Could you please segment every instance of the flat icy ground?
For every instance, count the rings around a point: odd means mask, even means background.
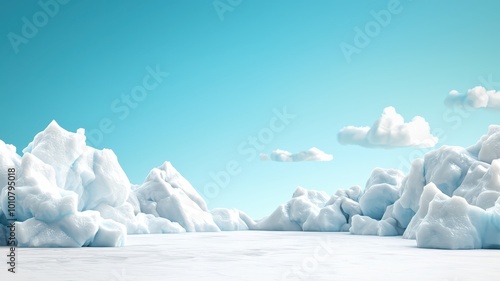
[[[15,275],[8,272],[6,262],[1,262],[0,280],[114,280],[118,281],[145,280],[228,280],[232,281],[247,280],[446,280],[500,280],[500,250],[472,250],[460,251],[421,249],[416,247],[415,241],[394,237],[357,236],[346,233],[276,232],[249,232],[190,233],[163,235],[148,235],[128,236],[127,246],[122,248],[22,249],[18,249],[18,271]],[[0,252],[3,260],[7,251],[6,247],[1,247]]]

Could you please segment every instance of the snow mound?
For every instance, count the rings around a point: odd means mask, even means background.
[[[360,199],[359,203],[361,210],[364,215],[377,220],[381,219],[388,206],[392,205],[399,197],[399,193],[398,193],[402,180],[404,176],[402,172],[398,170],[375,168],[367,182],[364,193]]]
[[[491,165],[481,162],[474,163],[469,170],[463,182],[453,195],[457,195],[465,198],[468,203],[486,209],[494,206],[496,201],[500,196],[500,159],[496,159],[492,161]]]
[[[478,142],[474,145],[466,149],[479,158],[479,160],[489,164],[495,159],[500,158],[500,126],[496,125],[490,125],[487,134],[482,136]]]
[[[352,219],[352,225],[350,229],[351,234],[362,235],[367,235],[390,236],[394,236],[399,235],[398,229],[395,225],[394,219],[382,220],[378,221],[367,216],[356,215]]]
[[[289,210],[289,204],[284,204],[279,206],[272,214],[264,218],[257,223],[257,230],[280,231],[301,231],[302,227],[296,222],[290,219]]]
[[[421,200],[421,207],[417,214],[412,220],[404,235],[407,238],[416,238],[418,247],[429,248],[455,249],[500,248],[500,200],[497,200],[495,206],[487,210],[468,204],[464,198],[459,196],[450,197],[444,194],[431,183],[425,187]]]
[[[424,191],[420,198],[420,208],[410,222],[403,235],[404,238],[415,239],[417,230],[428,213],[429,207],[430,202],[436,197],[439,199],[444,199],[448,197],[441,192],[440,192],[434,183],[430,183],[424,187]]]
[[[18,169],[20,165],[21,161],[21,157],[16,153],[16,147],[12,145],[6,144],[1,139],[0,142],[0,167],[1,171],[7,171],[7,169],[12,168]],[[5,172],[1,172],[3,173],[0,173],[0,185],[2,185],[7,182],[7,178],[8,176]]]
[[[371,175],[367,182],[364,192],[359,200],[361,212],[353,216],[349,231],[353,234],[364,235],[394,236],[401,234],[403,230],[399,226],[396,220],[392,217],[394,206],[394,202],[399,199],[400,195],[399,191],[404,177],[403,173],[399,170],[378,168],[373,170]]]
[[[262,230],[287,231],[299,231],[303,229],[303,226],[309,216],[313,215],[314,216],[318,214],[320,210],[330,198],[325,192],[310,190],[301,187],[297,187],[291,200],[287,204],[281,205],[269,216],[261,220],[257,224],[257,229]]]
[[[243,212],[239,210],[235,209],[215,208],[210,211],[215,222],[221,231],[238,231],[255,229],[256,225],[256,222]]]
[[[309,231],[329,231],[333,232],[344,231],[348,231],[350,226],[352,217],[356,215],[361,214],[361,210],[358,201],[362,193],[361,188],[357,186],[354,186],[348,189],[340,189],[332,196],[330,198],[325,205],[325,207],[321,208],[318,214],[313,214],[309,216],[303,227],[304,230]]]
[[[425,182],[428,183],[432,182],[446,195],[451,196],[456,189],[460,186],[472,164],[478,161],[465,148],[453,146],[443,146],[437,150],[427,153],[424,157]]]
[[[42,247],[121,246],[125,244],[127,234],[174,233],[189,231],[218,230],[200,195],[196,191],[170,164],[166,163],[158,169],[158,177],[151,173],[145,183],[151,183],[157,178],[167,183],[172,189],[180,190],[160,203],[159,212],[163,217],[141,210],[141,203],[136,192],[145,190],[139,186],[133,186],[118,162],[116,155],[109,149],[98,150],[86,145],[85,131],[79,128],[76,133],[68,132],[52,121],[45,130],[37,134],[34,139],[23,151],[23,157],[17,155],[15,147],[0,141],[0,169],[16,168],[16,202],[15,217],[7,217],[8,209],[8,191],[6,173],[0,173],[1,190],[0,195],[0,245],[6,245],[6,225],[16,220],[17,244],[21,247]],[[194,208],[203,214],[192,212]]]
[[[258,222],[257,228],[266,230],[343,231],[348,231],[352,234],[365,235],[392,236],[401,235],[408,239],[416,239],[417,246],[427,248],[459,249],[500,248],[500,144],[500,126],[490,126],[488,132],[474,145],[468,148],[453,146],[443,146],[424,155],[423,159],[414,159],[407,177],[397,170],[374,168],[363,192],[358,187],[347,190],[339,190],[324,203],[324,195],[319,200],[312,194],[322,194],[315,191],[308,191],[302,188],[297,189],[292,199],[286,204],[279,206],[274,213]]]
[[[115,208],[105,204],[100,204],[95,210],[99,211],[103,218],[110,219],[126,226],[127,232],[130,234],[152,234],[175,233],[185,232],[185,229],[181,225],[176,222],[171,222],[170,220],[149,214],[141,213],[135,214],[131,204],[126,204]]]
[[[220,231],[211,214],[207,211],[206,204],[200,196],[186,179],[172,166],[170,162],[166,162],[159,167],[152,170],[147,177],[144,183],[135,190],[134,192],[139,202],[141,211],[148,214],[167,219],[174,222],[178,222],[187,232],[204,231]]]
[[[170,162],[166,161],[159,167],[152,170],[147,177],[145,181],[153,181],[162,180],[170,185],[174,189],[182,190],[183,193],[186,194],[189,199],[198,205],[201,210],[207,211],[207,207],[206,203],[191,184],[174,168]]]
[[[15,168],[13,169],[18,170],[21,162],[21,158],[16,152],[16,147],[12,145],[7,144],[0,139],[0,172],[0,188],[0,192],[8,182],[8,173],[4,172],[11,168]],[[7,220],[7,216],[4,214],[2,206],[2,201],[0,201],[0,246],[5,245],[7,240],[6,235],[5,225],[8,225]]]
[[[303,230],[308,231],[329,231],[333,232],[344,231],[348,231],[351,222],[351,218],[356,215],[361,213],[361,211],[358,202],[343,196],[337,198],[332,204],[320,209],[319,213],[310,215],[304,224]]]
[[[329,196],[325,193],[320,191],[310,190],[300,187],[295,190],[293,197],[287,204],[281,205],[269,216],[263,219],[258,222],[256,228],[260,230],[291,231],[298,231],[302,230],[309,231],[348,231],[350,224],[351,217],[361,212],[359,205],[357,201],[361,193],[361,189],[356,186],[346,190],[338,190],[333,196]]]
[[[487,134],[471,147],[443,146],[426,154],[423,158],[414,160],[406,177],[399,170],[375,168],[362,191],[358,186],[338,190],[331,196],[324,192],[297,187],[290,201],[280,206],[270,215],[256,222],[240,210],[219,208],[209,211],[205,202],[192,185],[168,161],[152,170],[141,185],[132,185],[111,149],[99,150],[86,145],[85,131],[81,128],[75,133],[65,131],[54,120],[46,129],[38,134],[19,157],[15,147],[0,140],[0,169],[16,168],[16,207],[15,218],[10,216],[8,205],[8,176],[0,172],[0,246],[7,243],[7,226],[16,220],[17,244],[21,247],[39,247],[124,246],[128,234],[171,233],[205,231],[271,230],[278,231],[349,231],[353,234],[388,236],[401,235],[408,239],[416,239],[417,247],[454,249],[500,248],[500,126],[490,126]]]
[[[97,234],[101,237],[99,241],[99,246],[119,246],[124,244],[126,234],[125,227],[121,224],[114,222],[110,222],[101,217],[100,212],[91,211],[99,201],[115,206],[123,205],[128,196],[130,187],[128,179],[120,167],[114,154],[111,150],[98,151],[85,145],[85,138],[84,131],[80,129],[75,133],[65,131],[53,120],[45,130],[36,135],[33,141],[23,150],[24,154],[17,165],[16,198],[15,218],[17,219],[17,242],[19,247],[69,247],[92,246]],[[2,211],[7,214],[8,189],[3,187],[0,197]],[[77,178],[75,174],[78,169],[81,176]],[[5,158],[2,153],[2,163],[6,162]],[[6,155],[7,161],[13,156]],[[109,236],[105,233],[115,233]]]

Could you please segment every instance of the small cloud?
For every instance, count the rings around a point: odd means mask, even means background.
[[[413,118],[410,122],[406,123],[401,115],[397,113],[394,107],[386,107],[383,112],[381,117],[375,121],[372,127],[359,127],[349,126],[342,128],[338,134],[338,139],[340,143],[345,145],[350,144],[373,148],[417,147],[434,147],[437,143],[439,139],[430,133],[430,126],[423,117],[417,116]]]
[[[279,162],[289,162],[312,161],[329,161],[333,160],[333,156],[330,154],[328,154],[315,147],[314,147],[304,151],[297,153],[292,153],[288,151],[278,149],[273,151],[270,155],[266,154],[260,154],[260,159],[264,161],[269,160]]]
[[[259,156],[260,158],[260,160],[265,161],[271,160],[270,159],[270,158],[268,154],[261,153]]]
[[[451,107],[456,106],[478,108],[487,108],[500,109],[500,92],[493,90],[487,90],[482,86],[477,86],[473,88],[468,90],[466,94],[462,94],[455,90],[450,91],[445,100],[445,104]]]

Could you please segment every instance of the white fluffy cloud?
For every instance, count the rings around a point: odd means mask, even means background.
[[[260,159],[264,161],[269,160],[280,162],[288,162],[311,161],[330,161],[334,158],[331,154],[328,154],[315,147],[306,150],[298,153],[292,153],[288,151],[278,149],[273,151],[271,154],[261,154]]]
[[[348,126],[341,129],[338,135],[338,139],[341,144],[351,144],[369,147],[380,147],[384,148],[403,147],[434,147],[437,143],[439,139],[430,133],[430,127],[423,117],[417,116],[413,118],[410,122],[406,123],[401,115],[397,113],[394,107],[386,107],[383,112],[381,117],[375,121],[372,127],[360,127]]]
[[[455,90],[450,91],[448,95],[445,100],[445,103],[449,106],[466,106],[476,108],[489,108],[500,109],[500,92],[493,90],[487,90],[481,86],[477,86],[468,90],[466,94],[462,94]]]

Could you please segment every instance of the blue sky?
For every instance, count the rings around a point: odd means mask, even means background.
[[[93,146],[113,149],[132,183],[141,183],[150,169],[168,160],[208,199],[210,208],[221,207],[238,208],[257,218],[270,213],[279,204],[287,201],[298,185],[333,193],[337,189],[364,184],[374,167],[394,168],[403,167],[413,155],[421,155],[425,149],[413,148],[378,149],[338,144],[337,133],[345,126],[371,126],[386,106],[392,106],[408,121],[416,115],[426,118],[432,131],[440,134],[438,145],[472,145],[487,129],[488,125],[498,123],[498,113],[494,110],[478,110],[463,113],[445,106],[443,102],[450,89],[465,92],[478,84],[488,88],[500,86],[499,24],[497,20],[500,1],[398,1],[250,1],[218,1],[217,6],[229,8],[226,12],[217,11],[213,1],[70,1],[65,3],[42,1],[49,4],[50,15],[36,2],[1,1],[0,6],[0,33],[4,36],[0,43],[1,139],[18,147],[18,152],[54,119],[64,128],[73,131],[81,127],[94,133],[104,121],[105,133]],[[295,117],[255,152],[269,153],[276,149],[298,152],[315,147],[333,155],[333,161],[284,163],[258,160],[238,151],[238,147],[247,147],[248,138],[267,130],[276,113],[285,110]],[[372,11],[377,13],[388,10],[392,18],[372,31],[369,41],[348,58],[340,48],[343,43],[356,47],[356,28],[363,30],[375,20]],[[228,172],[228,166],[238,174],[229,176],[230,182],[207,196],[205,188],[215,182],[210,176]],[[150,88],[134,101],[125,99],[146,80]],[[23,18],[32,24],[37,23],[36,30],[29,30]],[[155,70],[161,74],[155,81],[149,78]],[[391,13],[388,7],[397,7],[397,13]]]

